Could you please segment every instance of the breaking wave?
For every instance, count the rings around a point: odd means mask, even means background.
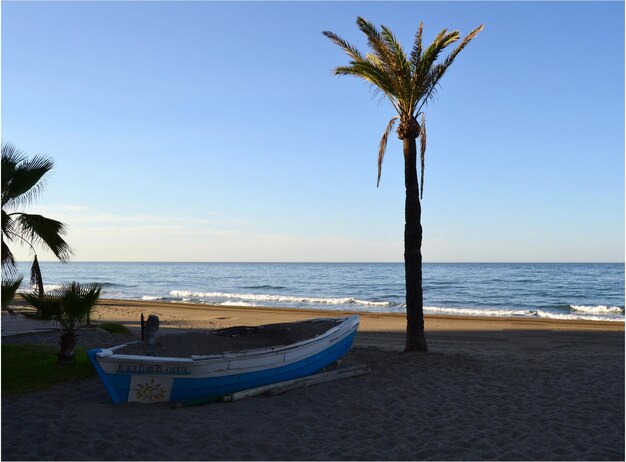
[[[532,317],[534,312],[530,310],[518,309],[520,310],[510,309],[487,309],[473,308],[433,307],[426,306],[423,311],[427,314],[437,314],[441,315],[464,316],[493,317]]]
[[[425,314],[441,315],[460,316],[495,317],[515,317],[538,318],[565,320],[609,321],[613,321],[624,322],[623,309],[608,311],[587,311],[583,313],[558,313],[539,309],[535,310],[529,309],[493,309],[469,308],[433,307],[424,307]],[[594,314],[600,314],[600,316],[594,316]],[[620,307],[611,307],[615,309]]]
[[[198,299],[204,301],[213,301],[210,299],[237,299],[243,301],[247,301],[264,303],[269,302],[310,304],[319,305],[357,305],[377,307],[383,307],[392,306],[391,302],[385,301],[376,301],[362,300],[351,297],[322,298],[318,297],[292,296],[269,294],[228,293],[224,292],[198,292],[179,290],[173,290],[168,293],[175,297]]]
[[[620,313],[624,313],[624,308],[617,306],[612,306],[598,305],[594,306],[580,305],[570,305],[571,309],[578,312],[597,314]]]

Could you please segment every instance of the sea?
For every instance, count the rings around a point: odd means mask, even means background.
[[[328,311],[345,310],[361,312],[392,313],[405,313],[404,263],[177,263],[129,262],[40,262],[45,288],[50,290],[72,281],[102,284],[102,298],[236,306],[322,309]],[[425,313],[463,316],[571,319],[624,322],[624,263],[424,263],[423,280]],[[18,262],[18,270],[25,276],[20,291],[32,290],[29,282],[30,266],[29,262]]]

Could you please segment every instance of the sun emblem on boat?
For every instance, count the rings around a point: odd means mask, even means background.
[[[156,383],[153,377],[150,381],[143,384],[138,384],[134,390],[136,397],[137,401],[152,402],[156,402],[165,400],[166,391],[160,383]]]

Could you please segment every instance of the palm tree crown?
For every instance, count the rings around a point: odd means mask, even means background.
[[[483,29],[482,25],[471,32],[461,42],[443,61],[438,63],[437,60],[442,51],[461,37],[459,31],[442,30],[428,47],[424,48],[422,42],[423,25],[420,21],[410,56],[407,56],[398,40],[391,31],[383,25],[380,31],[371,23],[358,16],[357,21],[358,28],[366,35],[371,52],[364,55],[353,46],[332,32],[324,31],[323,34],[343,49],[351,59],[350,65],[334,68],[335,75],[350,75],[364,79],[385,95],[398,114],[390,120],[381,140],[379,151],[377,185],[380,180],[382,164],[388,136],[399,118],[400,122],[397,133],[400,139],[421,137],[420,153],[421,163],[421,192],[423,195],[424,158],[426,147],[425,117],[421,109],[435,95],[438,83],[461,50]],[[421,124],[417,119],[421,114],[422,118]]]
[[[2,180],[1,201],[1,261],[2,269],[11,273],[15,273],[16,268],[14,256],[9,247],[9,243],[23,244],[29,246],[35,254],[32,271],[33,278],[40,281],[41,277],[35,249],[35,245],[40,245],[50,250],[59,260],[64,261],[68,260],[72,252],[70,247],[62,237],[66,232],[64,223],[36,214],[31,214],[18,211],[18,209],[31,203],[39,194],[45,183],[45,176],[53,167],[53,161],[49,157],[38,156],[28,159],[25,154],[11,144],[2,144],[1,155]]]
[[[90,312],[96,304],[101,292],[102,286],[96,283],[80,285],[77,281],[47,293],[32,292],[23,294],[24,299],[30,304],[37,309],[37,313],[25,314],[29,318],[51,320],[60,324],[62,329],[59,344],[58,363],[62,365],[74,363],[74,347],[77,342],[77,331],[89,323]]]

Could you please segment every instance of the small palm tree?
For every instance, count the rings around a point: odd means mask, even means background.
[[[50,158],[39,156],[28,159],[25,154],[11,144],[2,143],[1,152],[2,183],[1,202],[1,263],[3,275],[3,279],[14,277],[17,271],[14,256],[9,247],[9,243],[14,243],[26,245],[33,251],[34,257],[31,269],[31,283],[37,286],[39,294],[43,294],[43,282],[36,251],[34,246],[40,245],[50,250],[60,261],[67,261],[72,253],[71,248],[62,237],[66,232],[64,223],[39,215],[20,212],[18,209],[31,203],[38,195],[44,186],[45,180],[44,176],[53,168],[54,164]]]
[[[7,310],[16,293],[18,289],[21,284],[23,278],[19,276],[11,275],[7,275],[7,277],[3,277],[1,284],[1,310]]]
[[[381,32],[371,23],[358,16],[357,25],[367,38],[371,52],[364,55],[353,46],[332,32],[324,30],[323,34],[344,50],[351,59],[350,65],[334,68],[335,75],[351,75],[365,80],[388,99],[397,113],[389,122],[380,143],[378,158],[378,185],[388,137],[395,124],[399,120],[397,135],[403,141],[406,195],[405,208],[405,267],[406,289],[407,331],[405,351],[428,351],[424,334],[421,245],[422,241],[421,210],[420,198],[423,194],[426,141],[425,117],[422,110],[435,94],[439,82],[460,51],[483,29],[481,25],[464,38],[456,48],[439,64],[437,60],[442,51],[461,37],[458,31],[449,32],[445,29],[440,32],[430,46],[424,48],[422,42],[422,22],[418,28],[410,56],[406,55],[401,45],[391,31],[383,25]],[[420,165],[421,177],[418,183],[416,138],[420,138]]]
[[[77,281],[42,295],[37,292],[24,293],[24,298],[31,305],[37,309],[37,314],[27,315],[32,318],[55,321],[60,324],[62,329],[59,343],[58,364],[63,365],[72,364],[74,360],[74,347],[77,342],[77,331],[88,323],[90,313],[99,298],[102,286],[98,284],[88,284],[81,286]]]

